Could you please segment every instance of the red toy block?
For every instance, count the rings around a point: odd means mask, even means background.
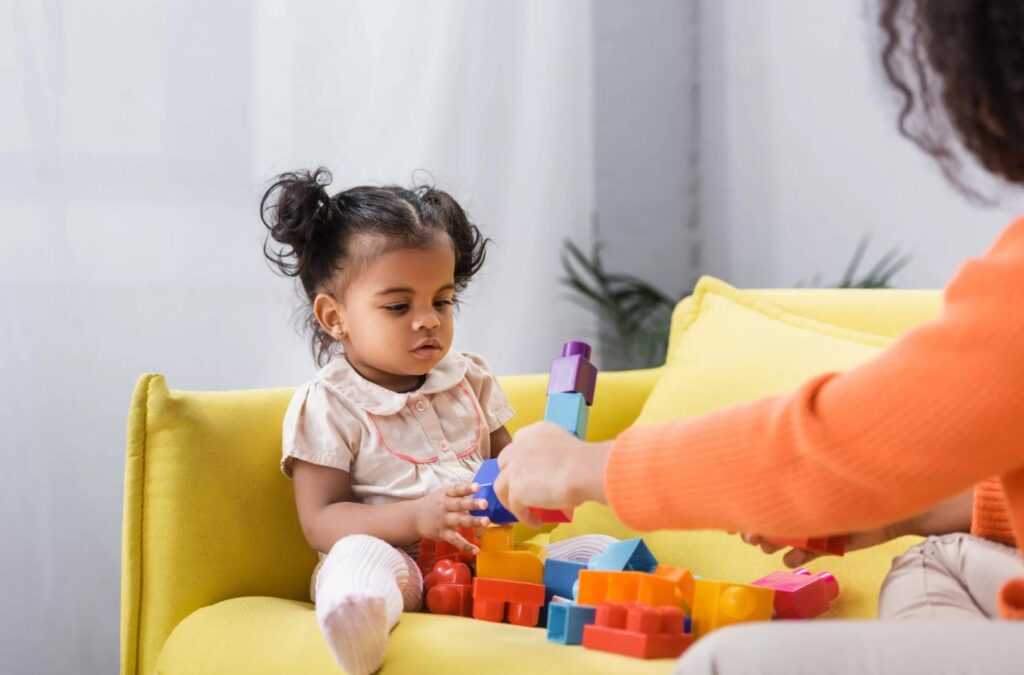
[[[536,508],[530,507],[529,512],[539,518],[541,522],[550,523],[566,523],[571,522],[571,514],[561,510]]]
[[[428,539],[422,539],[420,543],[417,564],[423,575],[427,575],[434,567],[438,561],[447,559],[456,562],[462,562],[471,565],[475,563],[475,556],[455,547],[447,542]],[[479,546],[479,541],[476,536],[475,531],[471,528],[459,528],[459,533],[473,545]]]
[[[685,618],[680,608],[666,606],[654,608],[634,603],[605,602],[597,607],[594,623],[584,626],[582,644],[586,648],[646,659],[655,658],[676,658],[693,643],[693,635],[685,632]]]
[[[814,575],[803,567],[789,572],[775,572],[755,581],[751,585],[775,589],[774,609],[776,618],[785,619],[807,619],[819,616],[828,610],[830,602],[839,596],[838,582],[832,574],[825,572]]]
[[[494,579],[478,578],[474,579],[473,592],[473,618],[500,623],[505,619],[509,623],[533,628],[538,623],[540,612],[545,603],[545,587],[541,584]]]
[[[834,555],[839,556],[843,556],[845,552],[846,539],[845,536],[834,536],[830,537],[806,538],[785,538],[765,537],[764,541],[781,546],[789,546],[814,552]]]
[[[423,583],[424,589],[427,590],[438,584],[469,585],[472,583],[472,574],[467,564],[447,559],[442,559],[435,564],[433,570],[428,574],[424,576]]]
[[[473,615],[473,587],[469,584],[458,584],[440,583],[432,586],[426,594],[426,603],[430,613],[469,617]]]

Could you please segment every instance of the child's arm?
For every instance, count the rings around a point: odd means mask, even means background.
[[[487,508],[486,500],[476,500],[471,497],[480,487],[468,484],[453,484],[420,498],[383,505],[368,505],[353,501],[349,472],[295,459],[293,466],[293,478],[297,511],[306,540],[314,550],[326,553],[342,537],[353,534],[365,534],[377,537],[395,546],[406,546],[424,538],[443,540],[461,549],[475,554],[478,550],[457,533],[458,527],[481,528],[489,523],[489,519],[471,516],[469,510]]]

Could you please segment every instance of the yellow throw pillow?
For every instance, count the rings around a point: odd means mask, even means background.
[[[892,338],[855,331],[794,314],[766,301],[755,298],[716,279],[706,277],[701,280],[689,301],[680,304],[673,318],[673,348],[668,362],[636,422],[646,424],[702,414],[723,407],[793,390],[808,379],[823,372],[849,369],[875,356]],[[696,574],[709,578],[746,583],[783,567],[780,553],[770,557],[743,543],[736,536],[714,531],[661,531],[643,535],[646,542],[660,562],[689,568]],[[909,538],[840,558],[827,557],[807,566],[813,571],[828,570],[838,577],[842,592],[829,615],[849,617],[872,617],[876,613],[878,588],[893,558],[916,540]],[[560,526],[552,534],[553,541],[588,532],[599,532],[622,538],[640,535],[623,526],[607,508],[593,503],[577,509],[573,523]]]

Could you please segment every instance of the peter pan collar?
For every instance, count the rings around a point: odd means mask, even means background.
[[[317,377],[338,395],[370,413],[377,415],[393,415],[405,407],[410,396],[434,394],[448,390],[456,386],[464,379],[467,369],[466,358],[459,352],[449,352],[428,374],[422,386],[415,391],[403,393],[395,392],[367,380],[354,369],[343,354],[336,354],[327,365],[318,372]]]

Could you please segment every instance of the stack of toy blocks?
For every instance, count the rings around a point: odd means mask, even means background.
[[[570,341],[563,345],[562,356],[552,361],[547,391],[548,395],[545,413],[545,420],[553,423],[582,439],[585,439],[589,417],[589,408],[593,403],[598,370],[590,360],[592,347],[583,341]],[[544,522],[569,522],[572,515],[558,510],[533,508],[530,512]]]
[[[513,624],[532,627],[537,625],[545,602],[545,588],[543,584],[544,564],[534,553],[526,550],[516,550],[513,529],[510,525],[491,526],[483,532],[480,539],[480,551],[477,557],[477,574],[473,589],[473,616],[478,619],[499,622],[505,620]]]

